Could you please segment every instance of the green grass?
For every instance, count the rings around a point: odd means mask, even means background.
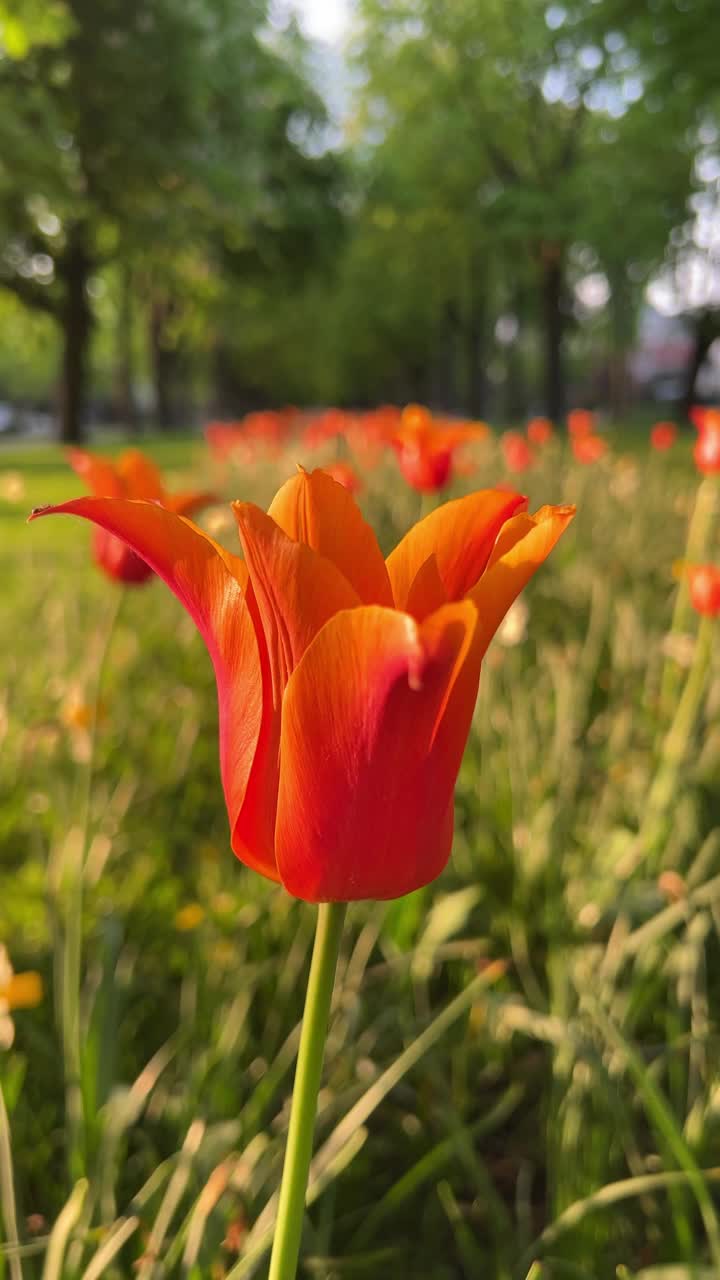
[[[612,459],[586,471],[569,463],[559,444],[525,477],[533,502],[576,500],[578,520],[527,592],[528,633],[518,645],[495,641],[486,661],[475,720],[458,787],[454,856],[438,884],[395,903],[351,907],[341,960],[318,1126],[320,1169],[303,1241],[303,1277],[399,1276],[420,1280],[630,1277],[681,1280],[718,1274],[720,905],[720,681],[716,659],[663,808],[648,825],[647,805],[674,707],[659,704],[665,643],[696,482],[685,443],[674,457],[620,456],[626,441],[618,430]],[[209,660],[188,618],[159,582],[121,595],[90,563],[88,527],[63,519],[24,524],[29,508],[80,492],[58,449],[39,446],[0,451],[1,614],[0,751],[0,934],[17,970],[40,969],[47,994],[38,1009],[15,1012],[16,1043],[0,1055],[0,1076],[10,1127],[0,1121],[1,1279],[263,1276],[273,1193],[277,1188],[314,914],[232,858],[218,773],[215,694]],[[418,512],[390,462],[369,476],[361,500],[388,550]],[[198,440],[149,441],[172,486],[219,484]],[[297,460],[292,449],[285,458],[224,479],[224,494],[267,502]],[[456,492],[501,478],[501,464],[490,446]],[[235,535],[213,512],[202,518],[232,547]],[[178,912],[196,903],[196,927],[183,932]]]

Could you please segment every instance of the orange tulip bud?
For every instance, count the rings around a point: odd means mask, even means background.
[[[716,618],[720,613],[720,568],[712,564],[685,565],[685,572],[688,578],[691,603],[699,614]]]

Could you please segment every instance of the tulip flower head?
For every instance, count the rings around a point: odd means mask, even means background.
[[[585,435],[577,435],[571,438],[572,451],[576,461],[584,465],[592,465],[601,459],[607,451],[607,443],[605,439],[592,433]]]
[[[487,425],[480,423],[445,423],[434,420],[428,409],[418,405],[408,405],[402,412],[400,423],[391,441],[396,452],[400,468],[406,481],[421,493],[434,493],[447,486],[452,477],[453,455],[461,446],[486,437],[488,433]]]
[[[595,429],[595,420],[592,412],[585,409],[575,409],[568,413],[567,418],[567,422],[568,434],[574,439],[582,438],[594,435]]]
[[[501,443],[505,464],[509,472],[520,473],[531,467],[534,461],[534,455],[525,437],[519,431],[506,431],[501,438]]]
[[[453,792],[472,717],[483,655],[510,605],[552,549],[575,512],[569,507],[546,507],[529,516],[522,495],[489,489],[442,505],[412,528],[386,560],[349,492],[321,470],[300,473],[280,488],[267,513],[249,502],[233,503],[244,560],[225,550],[191,522],[156,503],[86,497],[36,512],[81,515],[112,536],[120,537],[164,579],[196,622],[212,658],[218,685],[221,771],[234,851],[243,862],[308,902],[395,898],[434,880],[449,858],[453,827]]]
[[[677,438],[677,426],[672,422],[658,422],[652,428],[650,434],[651,447],[655,450],[661,452],[669,450],[674,444]]]
[[[527,438],[534,445],[539,446],[543,446],[549,443],[553,436],[554,432],[553,424],[548,418],[540,417],[535,417],[527,424]]]
[[[302,435],[303,444],[309,448],[316,448],[338,438],[345,438],[352,424],[352,416],[339,409],[329,408],[320,414],[312,417],[305,426]]]
[[[352,418],[347,429],[346,436],[350,449],[364,470],[369,470],[378,465],[388,445],[392,443],[401,422],[401,412],[396,406],[385,405]]]
[[[699,614],[711,617],[717,617],[720,613],[720,567],[711,564],[686,565],[685,572],[688,578],[690,598],[692,605]]]
[[[326,465],[322,469],[336,481],[353,494],[357,494],[362,488],[362,484],[360,479],[353,467],[347,462],[340,460],[336,462]]]
[[[691,413],[691,417],[698,430],[698,437],[694,446],[693,455],[698,470],[705,474],[720,474],[720,410],[712,409],[706,409],[695,407]]]
[[[202,492],[183,492],[171,495],[165,491],[159,471],[153,462],[138,450],[130,450],[123,453],[116,462],[96,454],[75,448],[68,451],[68,460],[74,471],[85,480],[94,497],[121,498],[151,500],[180,515],[186,516],[216,501],[213,494]],[[110,577],[127,585],[143,585],[152,575],[152,570],[147,563],[121,540],[99,527],[94,530],[93,555],[96,563]]]

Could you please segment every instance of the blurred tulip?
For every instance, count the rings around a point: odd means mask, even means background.
[[[489,431],[484,423],[454,422],[434,420],[429,410],[422,406],[412,404],[403,409],[399,425],[392,438],[391,442],[396,452],[402,474],[411,486],[422,493],[434,493],[445,487],[451,481],[454,453],[462,446],[486,437]]]
[[[85,480],[94,497],[104,497],[152,500],[181,516],[187,516],[216,501],[215,495],[205,492],[182,492],[172,495],[165,491],[159,471],[154,462],[138,450],[129,450],[120,455],[116,462],[103,456],[75,448],[68,451],[68,460],[74,471]],[[147,564],[120,540],[99,527],[93,532],[93,555],[96,563],[108,576],[127,585],[141,585],[153,575]]]
[[[501,446],[505,464],[508,470],[514,473],[520,473],[531,467],[535,459],[534,455],[526,439],[519,431],[506,431],[501,438]]]
[[[531,419],[527,426],[527,437],[530,442],[537,446],[543,446],[550,442],[554,434],[554,430],[552,422],[548,418],[540,417]]]
[[[669,450],[674,444],[677,438],[677,427],[673,422],[665,421],[654,424],[650,433],[650,439],[652,448],[660,452]]]
[[[584,409],[575,409],[568,413],[567,418],[567,426],[569,435],[574,439],[583,438],[594,435],[595,429],[595,418],[593,413]]]
[[[593,434],[574,436],[571,441],[572,450],[576,461],[584,465],[592,465],[601,459],[607,451],[607,441],[601,437]]]
[[[689,584],[689,592],[692,605],[699,614],[711,617],[717,617],[720,612],[720,568],[712,564],[701,564],[697,565],[685,565],[685,571]]]
[[[307,424],[302,435],[302,441],[305,447],[316,448],[336,438],[345,438],[352,423],[352,416],[337,408],[330,408],[317,415],[313,416]]]
[[[698,430],[698,436],[693,451],[693,456],[698,470],[705,474],[716,474],[720,472],[720,410],[695,408],[691,412],[691,417]]]
[[[358,475],[351,465],[344,461],[340,460],[321,468],[323,470],[352,494],[357,494],[362,488],[362,484]]]
[[[483,655],[511,604],[553,548],[575,512],[569,507],[544,507],[531,517],[522,496],[489,489],[441,506],[410,530],[386,561],[350,493],[322,471],[301,472],[281,488],[266,514],[252,503],[233,503],[244,559],[229,553],[197,527],[156,503],[84,497],[34,514],[68,513],[87,518],[113,537],[122,537],[169,585],[200,629],[212,659],[218,686],[221,770],[234,850],[243,862],[309,902],[397,898],[433,880],[446,864],[452,843],[454,786],[472,719]]]

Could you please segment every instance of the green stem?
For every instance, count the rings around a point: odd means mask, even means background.
[[[688,751],[706,689],[715,632],[714,619],[705,615],[700,622],[692,664],[671,726],[664,739],[658,771],[647,796],[644,819],[639,834],[639,842],[644,847],[652,863],[655,859],[660,845],[665,836],[668,817],[677,788],[679,771]]]
[[[716,476],[705,476],[698,487],[689,523],[684,560],[689,564],[702,561],[705,557],[715,510],[717,487]],[[676,661],[668,654],[662,674],[660,694],[660,709],[662,717],[667,717],[677,695],[681,672]],[[670,630],[671,635],[679,634],[689,627],[691,616],[691,608],[687,575],[682,573],[678,585]]]
[[[277,1221],[268,1280],[295,1280],[303,1223],[306,1191],[313,1144],[314,1127],[329,1014],[340,942],[346,907],[343,902],[319,905],[314,947],[307,990],[278,1209]]]
[[[81,1014],[82,946],[85,859],[89,838],[91,806],[101,689],[110,648],[125,594],[124,589],[114,592],[100,639],[97,665],[91,702],[92,708],[89,730],[90,743],[82,793],[80,825],[81,841],[73,851],[72,862],[66,858],[64,867],[61,908],[61,951],[57,959],[60,978],[60,1014],[64,1061],[68,1138],[67,1147],[70,1174],[74,1182],[86,1174],[88,1157],[87,1144],[87,1118],[83,1089],[83,1063]]]

